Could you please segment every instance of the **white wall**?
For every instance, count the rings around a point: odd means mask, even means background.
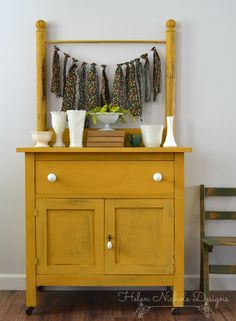
[[[235,104],[236,46],[234,34],[236,26],[235,14],[236,4],[235,0],[200,0],[196,1],[180,0],[113,1],[109,0],[94,1],[88,0],[67,1],[45,0],[37,1],[2,1],[0,15],[1,45],[0,55],[1,67],[0,87],[1,91],[1,123],[0,144],[2,148],[1,154],[0,183],[0,288],[15,288],[24,286],[25,261],[24,246],[24,166],[23,155],[15,153],[15,147],[31,145],[30,130],[35,129],[36,111],[35,37],[34,30],[34,22],[40,18],[48,21],[48,38],[92,38],[126,38],[137,39],[164,38],[164,22],[169,18],[175,18],[178,24],[177,54],[177,139],[180,144],[193,147],[193,153],[186,156],[186,263],[187,285],[193,287],[197,285],[197,276],[199,272],[199,218],[198,185],[203,182],[207,185],[235,186],[236,172],[235,126],[236,108]],[[96,49],[92,52],[85,47],[77,52],[85,59],[111,63],[116,63],[118,58],[123,56],[129,59],[151,47],[128,46],[118,49],[111,47]],[[223,252],[218,250],[214,253],[216,262],[236,263],[236,250],[226,248]],[[232,276],[225,278],[221,276],[214,279],[214,287],[236,289],[236,279]],[[222,229],[217,222],[210,231],[229,234],[235,232],[235,224],[224,224]],[[151,106],[146,113],[147,120],[155,115],[159,115],[158,106]],[[232,201],[230,206],[236,206]]]

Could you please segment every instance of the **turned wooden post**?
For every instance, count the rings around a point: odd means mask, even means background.
[[[171,19],[166,22],[167,31],[166,29],[166,86],[165,109],[165,125],[163,141],[165,139],[166,133],[166,116],[175,116],[175,89],[176,67],[176,53],[175,55],[176,47],[176,29],[175,31],[176,22]]]
[[[38,20],[36,23],[36,53],[37,87],[37,130],[46,130],[47,126],[46,121],[47,110],[46,103],[46,22],[42,20]]]

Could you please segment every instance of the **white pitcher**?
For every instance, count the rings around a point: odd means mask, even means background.
[[[65,145],[63,142],[62,136],[66,125],[66,112],[62,111],[51,111],[52,126],[55,132],[56,136],[56,140],[53,146],[56,147],[65,147]]]
[[[84,124],[85,120],[86,112],[85,110],[69,110],[67,111],[68,119],[69,132],[70,142],[70,146],[68,147],[83,147],[82,144],[83,136]]]

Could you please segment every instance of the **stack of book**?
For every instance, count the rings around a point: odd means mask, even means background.
[[[87,133],[86,146],[89,147],[123,147],[124,145],[125,131],[123,130],[106,131],[96,130],[88,130]]]

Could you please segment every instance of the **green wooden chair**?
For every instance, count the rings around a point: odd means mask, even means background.
[[[205,197],[221,197],[236,196],[236,188],[217,188],[205,187],[204,185],[200,185],[200,229],[201,251],[200,276],[200,290],[204,292],[207,298],[209,293],[209,274],[236,274],[236,265],[209,265],[209,252],[212,252],[214,246],[236,246],[236,237],[225,237],[221,236],[217,237],[213,237],[205,236],[205,220],[236,220],[236,211],[207,211],[205,208]]]

